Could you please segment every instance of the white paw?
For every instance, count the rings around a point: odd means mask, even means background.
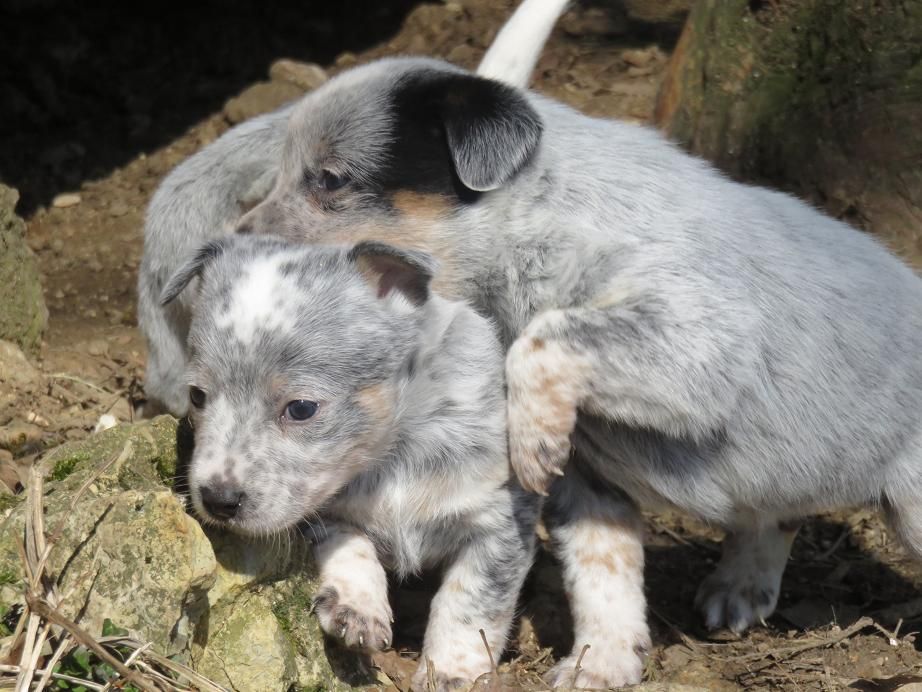
[[[506,368],[508,387],[508,428],[510,464],[522,487],[529,491],[545,494],[556,476],[561,476],[568,461],[571,449],[570,436],[576,423],[578,402],[583,393],[583,373],[587,368],[580,360],[556,343],[524,336],[516,340],[507,355]]]
[[[571,689],[606,689],[638,684],[641,680],[644,668],[645,656],[651,645],[649,639],[644,639],[638,643],[622,642],[613,647],[593,646],[584,652],[577,672],[576,665],[581,653],[576,652],[559,661],[545,676],[545,681],[554,688]]]
[[[737,633],[741,633],[756,624],[762,622],[774,612],[779,594],[781,578],[781,571],[769,571],[742,573],[738,571],[719,568],[702,582],[696,596],[696,606],[704,615],[706,624],[709,629],[717,629],[727,627]]]
[[[329,635],[342,641],[347,647],[372,653],[389,647],[392,639],[391,624],[391,612],[389,604],[375,604],[371,602],[358,603],[356,599],[345,598],[335,586],[324,586],[318,590],[313,600],[313,611],[317,615],[321,628]]]

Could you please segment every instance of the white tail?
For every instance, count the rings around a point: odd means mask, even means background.
[[[556,22],[568,4],[570,0],[523,0],[500,30],[477,69],[477,74],[484,77],[495,79],[517,87],[526,88],[541,52]]]

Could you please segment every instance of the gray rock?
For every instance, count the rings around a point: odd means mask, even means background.
[[[106,619],[167,655],[177,656],[228,689],[249,691],[299,689],[350,690],[344,680],[364,681],[366,674],[357,660],[345,654],[328,661],[324,640],[315,621],[308,611],[315,580],[307,546],[298,540],[281,553],[277,547],[203,529],[170,487],[186,453],[190,431],[166,415],[143,423],[119,426],[53,450],[43,462],[48,478],[45,496],[47,533],[61,535],[51,553],[48,572],[59,580],[59,594],[67,594],[60,610],[98,636]],[[17,545],[23,531],[24,507],[20,496],[0,495],[0,613],[22,600],[22,570]],[[75,503],[76,492],[93,478],[84,495]]]
[[[42,336],[47,324],[48,312],[44,301],[40,279],[34,256],[25,239],[25,223],[14,213],[19,194],[16,190],[0,184],[0,338],[14,342],[27,351],[36,352],[40,345]]]

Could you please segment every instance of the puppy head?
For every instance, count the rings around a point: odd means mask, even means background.
[[[164,303],[174,299],[195,276],[201,278],[190,329],[189,391],[196,444],[189,470],[190,499],[199,515],[247,535],[268,534],[284,530],[311,514],[358,475],[381,462],[395,434],[400,402],[400,383],[416,349],[435,262],[425,254],[402,251],[380,243],[363,243],[350,248],[294,246],[276,238],[230,238],[208,245],[180,270],[164,291]]]
[[[508,184],[536,153],[542,130],[541,121],[523,93],[499,82],[478,77],[441,61],[416,58],[398,58],[373,62],[340,75],[303,99],[291,116],[280,172],[270,196],[241,219],[237,232],[277,234],[295,240],[313,242],[354,242],[372,237],[441,254],[439,244],[433,241],[434,223],[480,201],[483,194]]]

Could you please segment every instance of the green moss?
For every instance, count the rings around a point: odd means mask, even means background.
[[[55,462],[53,469],[50,475],[51,480],[60,481],[65,479],[72,474],[80,463],[89,460],[90,455],[84,452],[78,452],[74,454],[63,458]]]

